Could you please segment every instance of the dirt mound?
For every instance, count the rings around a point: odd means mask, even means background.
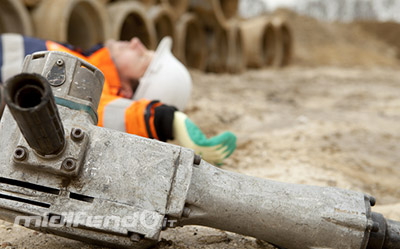
[[[392,37],[389,33],[393,33],[394,28],[393,23],[381,24],[377,22],[371,22],[370,24],[354,23],[323,22],[310,17],[302,16],[291,11],[279,9],[272,15],[282,16],[287,19],[292,28],[293,34],[295,40],[294,45],[295,50],[294,57],[294,64],[298,65],[311,66],[329,65],[340,66],[361,66],[365,67],[384,66],[394,67],[400,65],[398,54],[398,49],[399,45],[394,46],[396,38],[400,36],[400,31],[397,29],[396,36]]]
[[[377,38],[385,42],[390,46],[392,46],[397,49],[396,50],[396,54],[398,59],[400,59],[400,23],[392,22],[383,22],[367,21],[364,21],[355,23],[355,25]]]

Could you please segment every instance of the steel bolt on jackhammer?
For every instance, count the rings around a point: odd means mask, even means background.
[[[370,212],[376,200],[366,194],[330,187],[321,187],[283,183],[248,176],[220,169],[206,162],[189,149],[103,128],[97,126],[97,109],[104,79],[102,73],[90,64],[68,54],[59,52],[40,52],[26,57],[22,73],[6,82],[4,93],[7,105],[0,124],[0,218],[34,229],[78,240],[119,248],[148,248],[159,240],[161,231],[171,227],[189,225],[201,225],[229,231],[257,238],[285,248],[324,248],[389,249],[400,248],[400,222],[385,219],[381,214]],[[76,127],[85,128],[77,132]]]

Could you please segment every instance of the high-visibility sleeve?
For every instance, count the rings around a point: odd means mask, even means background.
[[[153,138],[162,141],[166,141],[172,138],[172,126],[174,113],[176,109],[172,107],[163,104],[157,101],[152,101],[143,99],[136,101],[102,93],[100,104],[98,109],[99,119],[98,125],[103,127],[112,129],[148,138]]]
[[[17,74],[21,71],[24,58],[25,54],[23,36],[18,34],[5,34],[0,37],[1,39],[0,43],[1,49],[1,56],[2,58],[0,62],[0,82],[6,82],[6,80]]]

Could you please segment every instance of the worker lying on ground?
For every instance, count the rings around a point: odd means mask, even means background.
[[[107,41],[104,45],[99,45],[86,52],[78,50],[69,45],[46,41],[14,34],[2,34],[0,38],[0,82],[4,82],[9,78],[21,71],[23,59],[28,54],[43,50],[67,52],[87,61],[98,68],[104,73],[105,81],[98,110],[99,120],[98,125],[145,137],[157,139],[163,141],[176,139],[181,146],[193,149],[207,161],[219,164],[226,158],[230,156],[236,147],[236,136],[230,132],[225,132],[217,136],[208,139],[200,129],[182,112],[188,103],[192,86],[191,78],[188,71],[171,53],[172,40],[168,37],[162,40],[156,51],[148,50],[137,37],[129,41]]]

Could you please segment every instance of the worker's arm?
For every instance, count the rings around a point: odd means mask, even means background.
[[[223,160],[231,155],[236,147],[236,138],[234,134],[230,132],[226,132],[214,137],[208,139],[205,135],[184,113],[180,112],[174,107],[163,104],[157,101],[151,101],[143,99],[136,101],[115,96],[109,95],[103,93],[98,110],[99,116],[99,126],[113,129],[144,137],[153,138],[162,141],[166,141],[176,139],[181,146],[193,149],[196,153],[201,155],[207,161],[217,164],[221,164]]]

